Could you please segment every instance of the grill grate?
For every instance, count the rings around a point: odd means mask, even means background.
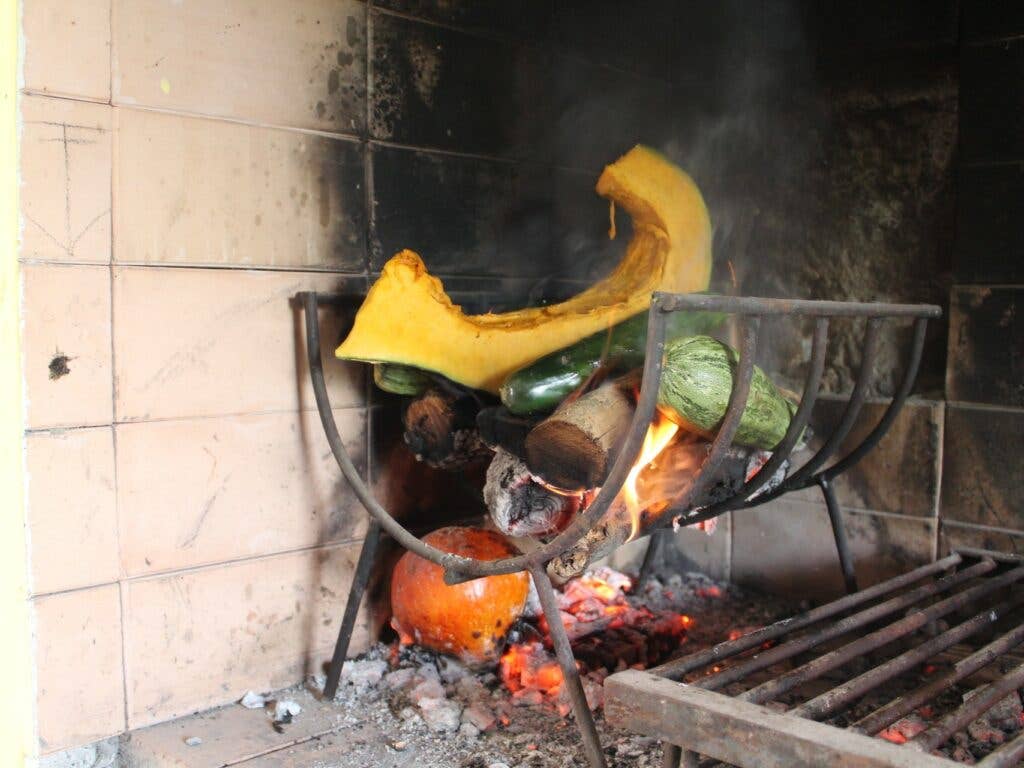
[[[960,704],[932,720],[923,730],[901,745],[874,737],[889,726],[1001,660],[1024,641],[1024,557],[963,548],[941,560],[739,638],[643,672],[631,670],[614,675],[606,681],[606,712],[610,722],[666,741],[665,766],[717,765],[720,761],[745,768],[839,765],[890,767],[960,765],[932,752],[1024,684],[1024,663],[996,673]],[[1024,756],[1024,731],[977,763],[987,768],[1016,765]],[[925,679],[911,678],[911,687],[903,693],[907,678],[929,662],[960,657],[948,669]],[[883,702],[892,690],[901,693]]]

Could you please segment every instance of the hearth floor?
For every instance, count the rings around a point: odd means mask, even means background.
[[[274,727],[271,704],[254,710],[235,703],[129,733],[122,743],[123,764],[137,768],[222,768],[226,766],[310,768],[586,768],[579,735],[572,717],[559,715],[555,705],[535,690],[512,694],[501,685],[494,671],[483,670],[475,674],[456,663],[414,647],[402,649],[396,663],[395,647],[379,643],[357,658],[346,663],[337,697],[329,703],[315,693],[323,687],[323,677],[264,697],[279,701],[294,700],[302,709],[291,721]],[[691,573],[669,577],[664,584],[655,578],[632,601],[656,611],[695,617],[678,651],[688,652],[720,642],[739,628],[760,626],[792,613],[787,603]],[[660,765],[661,748],[653,739],[609,728],[599,708],[596,716],[609,768],[646,768]]]
[[[489,768],[495,765],[511,768],[573,768],[585,765],[580,754],[579,741],[572,720],[559,717],[555,712],[537,709],[519,709],[514,727],[472,737],[431,732],[423,723],[409,723],[392,713],[384,697],[340,695],[334,703],[319,700],[309,689],[293,688],[276,693],[278,699],[291,699],[302,705],[302,712],[278,734],[265,711],[229,705],[132,732],[122,745],[126,765],[141,768],[221,768],[228,765],[249,768],[370,768]],[[608,764],[614,768],[659,766],[660,749],[652,739],[609,730],[600,720],[604,743],[614,745]]]

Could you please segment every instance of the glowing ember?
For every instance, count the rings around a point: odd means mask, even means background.
[[[656,611],[630,603],[626,596],[634,588],[630,578],[610,568],[600,568],[566,583],[556,594],[563,624],[577,654],[577,663],[584,675],[584,688],[593,707],[600,706],[600,686],[594,686],[594,680],[601,680],[606,673],[628,666],[643,668],[649,663],[660,663],[666,651],[675,650],[694,623],[692,617],[668,611]],[[500,660],[499,671],[501,679],[517,701],[544,703],[564,714],[569,711],[568,694],[563,685],[564,675],[553,655],[546,619],[542,616],[535,622],[544,639],[510,645]],[[645,647],[627,659],[617,656],[623,637],[638,638],[647,637],[652,644],[650,651]],[[625,633],[616,638],[615,631]]]
[[[677,425],[657,412],[647,431],[639,456],[630,471],[622,487],[621,496],[629,513],[632,527],[629,540],[633,540],[639,532],[641,512],[651,504],[642,504],[637,488],[638,477],[646,469],[657,469],[655,462],[664,449],[669,445],[679,429]],[[665,500],[657,500],[651,503],[665,504]]]

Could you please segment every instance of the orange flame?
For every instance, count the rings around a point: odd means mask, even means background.
[[[627,476],[622,488],[621,494],[631,521],[631,532],[628,540],[632,541],[638,534],[640,527],[640,516],[643,511],[638,494],[637,483],[640,473],[647,468],[656,468],[655,461],[662,452],[670,443],[678,431],[679,426],[657,412],[647,431],[639,456]]]

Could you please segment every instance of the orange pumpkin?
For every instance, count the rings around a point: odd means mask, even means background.
[[[496,661],[500,655],[508,628],[522,613],[528,595],[529,577],[524,573],[485,577],[454,586],[445,584],[441,567],[411,552],[406,552],[396,565],[391,580],[392,625],[405,642],[413,642],[440,652],[448,653],[472,664]],[[497,533],[483,529],[453,526],[437,530],[424,537],[423,541],[443,551],[484,560],[495,560],[518,553]]]

